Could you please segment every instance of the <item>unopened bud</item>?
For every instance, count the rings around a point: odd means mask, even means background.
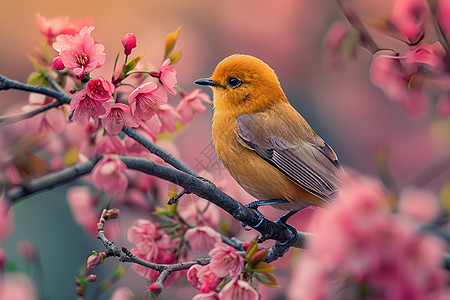
[[[104,252],[96,253],[98,252],[93,251],[92,255],[87,259],[87,268],[90,269],[91,269],[101,264],[106,256],[106,253]]]
[[[149,287],[149,291],[153,293],[160,293],[162,290],[162,286],[159,285],[156,282],[152,283]]]
[[[124,53],[125,55],[129,55],[131,54],[131,50],[137,46],[136,36],[132,33],[127,33],[124,37],[122,41],[123,47],[124,45]]]
[[[114,219],[119,217],[120,211],[119,209],[113,208],[115,209],[110,209],[108,212],[109,216],[110,214],[110,219]]]
[[[62,61],[60,56],[59,56],[53,59],[53,67],[57,70],[63,70],[65,67]]]
[[[32,243],[26,240],[22,240],[24,241],[19,242],[17,246],[17,249],[20,254],[21,255],[25,258],[30,260],[35,258],[36,256],[36,252],[34,247]]]
[[[91,274],[85,278],[85,282],[95,282],[97,279],[97,275]]]
[[[251,243],[251,242],[247,240],[243,243],[242,247],[244,251],[246,251],[250,245]]]

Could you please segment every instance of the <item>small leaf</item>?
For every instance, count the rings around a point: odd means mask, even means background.
[[[165,209],[159,206],[158,206],[154,209],[156,210],[152,213],[155,215],[162,215],[170,217],[171,214]]]
[[[123,65],[122,70],[120,76],[121,77],[126,77],[127,73],[134,69],[142,58],[145,56],[145,52],[142,56],[139,56],[132,59],[126,64]]]
[[[252,267],[252,265],[256,265],[263,260],[264,257],[266,256],[268,249],[259,249],[250,260],[249,263]]]
[[[169,57],[170,61],[170,65],[173,65],[178,62],[181,57],[181,53],[182,51],[181,49],[177,51],[178,52],[172,53]]]
[[[45,78],[41,73],[34,71],[28,76],[27,83],[31,85],[39,85],[48,86],[48,83]]]
[[[276,269],[277,268],[267,263],[263,262],[259,262],[258,264],[250,266],[249,269],[249,270],[254,272],[263,273],[270,272]]]
[[[273,287],[281,287],[277,282],[276,278],[271,274],[267,273],[263,273],[261,274],[256,274],[256,277],[258,281],[268,286]]]
[[[123,276],[126,270],[123,264],[122,263],[118,263],[113,271],[111,275],[112,278],[116,280]]]
[[[246,252],[246,259],[250,260],[256,252],[257,250],[257,246],[256,237],[251,243],[247,249]]]
[[[177,28],[177,30],[169,34],[166,38],[165,50],[164,59],[167,59],[170,55],[174,48],[180,32],[181,28],[181,26]]]
[[[72,146],[74,147],[69,148],[64,155],[64,162],[66,166],[74,164],[78,162],[78,156],[79,152],[77,147],[76,146]]]
[[[449,181],[442,186],[440,192],[441,205],[443,210],[447,215],[450,214],[450,181]]]

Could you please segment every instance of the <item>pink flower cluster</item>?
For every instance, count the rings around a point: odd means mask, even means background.
[[[96,188],[100,189],[104,189],[109,195],[122,194],[125,192],[128,186],[128,180],[124,173],[126,166],[120,159],[117,155],[112,154],[110,155],[105,155],[95,166],[92,171],[92,180]]]
[[[94,28],[93,26],[87,27],[88,26],[81,28],[80,32],[73,35],[63,34],[57,36],[56,41],[53,45],[54,49],[59,52],[62,64],[67,68],[71,69],[78,78],[83,79],[85,75],[100,67],[104,64],[106,56],[104,52],[104,46],[93,39],[90,34]]]
[[[166,264],[176,263],[177,259],[176,253],[178,248],[179,238],[172,238],[164,232],[159,223],[154,223],[149,220],[139,219],[128,229],[127,238],[129,242],[135,245],[135,247],[131,249],[131,252],[141,258],[151,262]],[[160,273],[156,271],[136,264],[132,266],[136,272],[141,276],[151,281],[155,281]],[[164,286],[166,287],[170,286],[181,276],[181,272],[174,272],[166,279]]]
[[[45,18],[38,13],[36,15],[36,21],[39,29],[47,38],[48,44],[52,43],[57,36],[63,34],[69,35],[73,35],[80,31],[84,27],[91,25],[91,18],[79,19],[70,22],[68,16],[60,16],[55,18],[49,19]]]
[[[363,288],[366,292],[365,299],[439,299],[443,294],[443,273],[440,268],[443,255],[441,244],[435,239],[415,231],[414,226],[401,216],[392,214],[388,209],[386,195],[382,187],[376,182],[362,178],[347,178],[341,188],[339,198],[334,206],[315,215],[314,221],[316,225],[315,236],[311,240],[308,250],[303,254],[293,275],[289,290],[289,299],[357,299],[355,291]]]
[[[244,258],[238,254],[234,248],[222,242],[217,242],[214,247],[209,253],[211,260],[209,264],[204,266],[195,265],[190,268],[187,274],[188,281],[192,286],[202,293],[195,296],[194,299],[258,299],[259,296],[255,289],[246,281],[235,279],[241,274],[244,262]],[[233,278],[218,292],[218,285],[225,278]]]

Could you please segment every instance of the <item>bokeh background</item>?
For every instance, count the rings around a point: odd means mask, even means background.
[[[448,123],[430,114],[422,118],[413,118],[407,115],[370,82],[368,72],[371,56],[365,49],[358,49],[356,58],[346,58],[340,68],[331,68],[324,60],[323,40],[332,22],[344,19],[336,2],[327,0],[269,0],[247,1],[236,0],[218,1],[195,0],[137,1],[63,1],[0,0],[0,74],[23,82],[34,69],[28,58],[45,39],[36,26],[35,16],[37,12],[48,18],[67,14],[71,19],[91,17],[95,28],[93,37],[105,45],[107,57],[105,65],[95,74],[110,77],[115,54],[122,51],[121,41],[125,33],[134,32],[139,43],[133,54],[146,54],[144,60],[158,66],[163,56],[165,36],[182,25],[177,47],[183,49],[181,61],[176,65],[179,86],[188,91],[197,88],[192,84],[196,79],[211,76],[216,64],[225,57],[235,53],[250,54],[267,62],[276,72],[288,98],[321,137],[334,148],[344,165],[364,174],[376,176],[375,154],[383,149],[389,152],[389,168],[394,179],[400,186],[407,185],[430,167],[448,159],[450,146]],[[74,224],[65,199],[66,186],[42,193],[14,205],[14,233],[2,246],[11,264],[26,271],[28,267],[15,249],[21,240],[30,240],[40,254],[43,274],[31,274],[42,286],[45,299],[75,299],[73,276],[77,274],[92,250],[102,251],[102,244]],[[197,116],[194,122],[176,138],[181,158],[196,170],[195,158],[211,142],[210,127],[212,111],[208,110],[206,114]],[[392,2],[384,1],[354,1],[356,10],[365,18],[386,15]],[[28,96],[23,92],[1,91],[0,96],[0,111],[14,105],[27,102]],[[127,286],[141,293],[147,286],[147,282],[130,271],[116,285]],[[94,272],[103,280],[116,263],[111,260]],[[431,181],[426,188],[435,189],[450,175],[447,171]],[[196,292],[187,286],[181,289],[187,300]],[[266,300],[281,294],[282,290],[264,292]],[[289,274],[281,275],[281,284],[289,284]],[[307,220],[308,212],[298,214],[295,218]],[[170,299],[170,293],[163,292],[161,299]],[[382,40],[387,46],[395,45],[392,41]],[[288,256],[281,263],[288,265],[291,261]],[[175,104],[179,99],[174,97],[169,100]],[[110,294],[106,293],[103,298],[107,300]]]

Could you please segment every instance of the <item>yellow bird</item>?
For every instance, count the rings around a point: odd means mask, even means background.
[[[219,63],[211,77],[195,81],[196,84],[211,86],[214,96],[214,111],[212,125],[212,136],[218,157],[232,176],[247,192],[258,200],[246,205],[258,213],[262,223],[263,217],[256,209],[263,205],[271,205],[276,208],[290,211],[278,220],[286,224],[287,219],[298,211],[310,205],[321,206],[332,201],[338,190],[338,173],[341,168],[335,152],[312,129],[302,116],[291,106],[282,89],[275,73],[266,63],[254,57],[246,55],[233,55],[226,58]]]

